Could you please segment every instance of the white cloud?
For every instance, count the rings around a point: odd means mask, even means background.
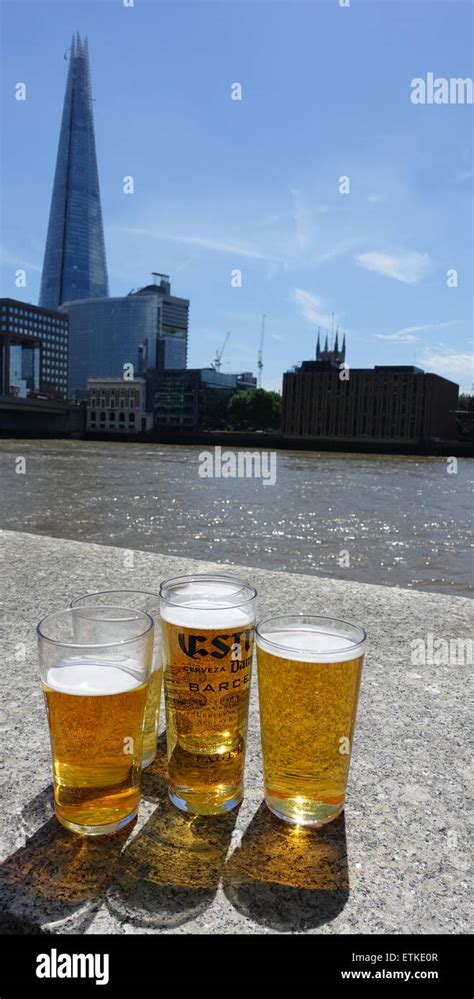
[[[405,327],[391,334],[376,334],[375,339],[388,341],[409,342],[417,341],[421,338],[413,334],[449,327],[461,322],[460,319],[438,323],[423,324]]]
[[[474,169],[472,168],[463,170],[459,170],[456,175],[456,182],[463,182],[468,180],[472,180],[474,177]]]
[[[285,342],[285,337],[282,336],[278,334],[271,334],[271,338],[277,342],[281,343]]]
[[[331,313],[324,311],[327,307],[323,300],[319,296],[300,288],[294,288],[292,295],[293,301],[298,305],[302,314],[306,321],[312,325],[319,325],[323,327],[330,327],[334,318]]]
[[[384,334],[376,334],[375,339],[385,341],[407,342],[411,342],[418,341],[420,338],[408,332],[401,330],[395,333],[383,335]]]
[[[384,201],[385,200],[385,196],[384,194],[376,193],[372,193],[368,195],[367,200],[370,203],[379,203]]]
[[[308,225],[307,223],[308,215],[301,192],[293,187],[290,191],[293,204],[293,218],[295,226],[295,236],[297,245],[300,250],[306,249],[309,242]]]
[[[9,265],[31,271],[36,272],[41,272],[42,268],[39,264],[29,261],[10,253],[6,250],[1,249],[1,264]]]
[[[438,349],[438,352],[434,351],[426,353],[419,358],[419,362],[425,369],[432,370],[436,373],[440,371],[445,374],[468,376],[469,372],[473,370],[473,363],[474,359],[472,354]]]
[[[355,260],[358,264],[366,269],[400,281],[407,284],[416,284],[420,282],[429,267],[430,261],[429,255],[415,251],[408,252],[396,255],[383,251],[374,250],[355,255]]]
[[[190,246],[195,246],[207,250],[221,252],[231,255],[268,261],[276,259],[259,248],[250,244],[235,241],[200,235],[173,234],[140,227],[118,226],[111,226],[108,231],[122,232],[128,235],[168,240]]]

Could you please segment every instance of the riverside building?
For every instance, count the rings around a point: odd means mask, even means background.
[[[66,302],[60,309],[69,316],[69,391],[76,399],[85,397],[87,380],[91,378],[122,378],[125,364],[133,364],[135,373],[139,375],[149,369],[186,368],[189,300],[171,295],[171,285],[168,276],[156,275],[161,278],[160,284],[147,286],[124,296]]]
[[[23,398],[32,392],[46,393],[56,398],[66,399],[68,389],[68,317],[60,312],[10,298],[0,298],[0,395],[5,396],[15,395]]]
[[[456,414],[459,386],[449,380],[414,366],[396,365],[379,365],[371,369],[345,368],[345,350],[337,350],[337,339],[333,350],[321,350],[318,344],[315,360],[304,361],[299,367],[283,374],[282,429],[283,436],[361,441],[426,442],[432,440],[454,441],[457,435]]]
[[[131,434],[142,433],[152,428],[152,416],[146,412],[146,383],[144,378],[137,377],[132,380],[108,378],[89,379],[87,383],[86,422],[86,428],[89,433]]]

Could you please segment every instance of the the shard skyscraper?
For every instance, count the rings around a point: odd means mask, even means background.
[[[95,143],[87,38],[82,42],[78,33],[73,39],[69,55],[69,67],[60,134],[42,275],[39,305],[54,310],[65,301],[108,297],[108,282]]]

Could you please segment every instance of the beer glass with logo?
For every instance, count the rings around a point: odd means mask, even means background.
[[[55,812],[60,822],[71,831],[91,835],[109,834],[119,830],[136,816],[139,804],[143,726],[147,689],[153,654],[153,620],[147,613],[135,609],[105,606],[81,611],[70,608],[48,614],[37,626],[40,669],[49,725],[53,763]]]
[[[157,738],[162,686],[161,632],[159,625],[159,595],[148,591],[124,590],[106,590],[94,592],[75,598],[71,603],[71,607],[79,609],[107,605],[135,608],[146,612],[154,619],[154,647],[151,673],[149,678],[145,714],[142,757],[142,767],[147,767],[154,760],[157,750]]]
[[[160,589],[168,759],[169,795],[172,802],[183,811],[204,814],[224,812],[233,808],[242,800],[255,618],[256,590],[233,576],[203,575],[177,577],[163,582]]]
[[[258,679],[266,804],[273,813],[287,822],[317,827],[334,819],[343,810],[348,775],[366,639],[365,630],[337,619],[301,614],[271,618],[259,622],[256,629]]]

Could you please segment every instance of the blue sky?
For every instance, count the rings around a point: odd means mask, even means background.
[[[280,388],[282,370],[313,355],[317,328],[334,322],[347,331],[347,362],[354,367],[413,362],[471,388],[472,284],[473,105],[412,105],[410,81],[433,71],[435,77],[472,77],[472,6],[460,0],[352,0],[347,9],[334,0],[217,0],[213,2],[140,0],[127,9],[120,0],[31,2],[3,2],[3,119],[6,138],[2,155],[2,294],[37,302],[67,68],[64,56],[74,30],[89,37],[96,135],[111,294],[123,294],[148,282],[153,269],[171,274],[174,293],[191,298],[189,365],[206,366],[230,329],[222,371],[255,369],[262,313],[267,314],[263,377],[264,387]],[[16,267],[27,268],[27,288],[17,290],[14,280]],[[16,82],[27,84],[27,101],[14,100]],[[123,176],[134,176],[135,194],[123,194]],[[231,83],[242,85],[242,101],[231,101]],[[458,287],[447,287],[447,270],[458,270]],[[339,193],[339,177],[350,177],[350,194]],[[231,287],[231,271],[242,271],[242,288]]]

